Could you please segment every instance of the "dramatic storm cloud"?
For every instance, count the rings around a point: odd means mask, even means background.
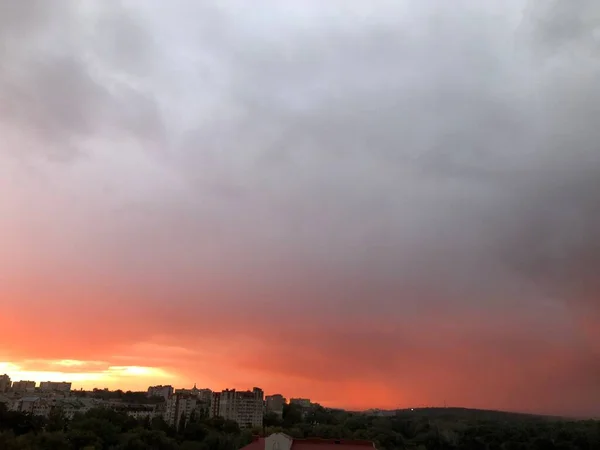
[[[79,374],[82,385],[133,383],[126,375],[141,373],[180,385],[196,382],[215,388],[254,386],[344,407],[386,407],[447,404],[581,415],[600,413],[600,240],[600,126],[600,7],[592,0],[431,1],[204,1],[45,2],[0,0],[0,297],[2,301],[0,359],[15,372]]]

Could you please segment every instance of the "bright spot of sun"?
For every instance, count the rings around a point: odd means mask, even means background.
[[[40,365],[36,367],[30,363],[26,366],[10,362],[0,362],[0,374],[5,373],[9,375],[13,381],[24,380],[34,381],[38,383],[44,381],[68,381],[74,383],[76,387],[82,387],[91,388],[99,385],[115,387],[126,389],[140,389],[146,382],[166,382],[173,379],[173,375],[159,368],[136,366],[114,366],[106,367],[106,363],[100,363],[96,361],[84,361],[68,360],[41,360]]]
[[[109,368],[109,372],[117,374],[123,376],[149,376],[161,374],[162,370],[154,368],[137,366],[113,366]]]

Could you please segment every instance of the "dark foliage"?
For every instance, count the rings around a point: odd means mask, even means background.
[[[400,411],[380,416],[326,409],[317,405],[307,409],[287,404],[281,417],[271,413],[265,416],[265,434],[281,431],[298,438],[309,437],[367,439],[375,441],[380,450],[410,449],[421,450],[600,450],[600,421],[571,421],[553,418],[495,412],[445,408]],[[218,417],[209,419],[193,415],[176,429],[169,426],[160,418],[136,420],[122,413],[106,409],[96,409],[67,420],[60,411],[53,411],[47,419],[9,411],[0,404],[0,450],[147,450],[236,450],[250,442],[252,433],[260,433],[264,430],[241,430],[237,424]]]
[[[220,419],[187,421],[176,430],[159,418],[136,420],[123,413],[107,409],[93,409],[84,414],[78,414],[70,421],[58,410],[53,410],[47,419],[17,412],[7,411],[3,404],[0,404],[0,449],[5,450],[147,450],[177,450],[181,449],[196,450],[235,450],[250,442],[252,437],[249,431],[242,432],[236,423]]]

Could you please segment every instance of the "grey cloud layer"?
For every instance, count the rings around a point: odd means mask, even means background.
[[[147,144],[161,139],[162,125],[157,105],[132,78],[124,79],[132,67],[143,66],[143,53],[151,44],[136,27],[136,22],[127,10],[114,4],[116,10],[104,9],[86,11],[84,7],[93,5],[66,0],[55,5],[33,0],[14,2],[7,0],[0,3],[0,28],[2,67],[0,71],[0,114],[5,122],[12,123],[38,138],[42,155],[68,159],[79,151],[80,141],[98,134],[124,136],[133,136]]]
[[[408,285],[429,284],[430,272],[460,286],[456,296],[478,296],[490,286],[511,289],[504,276],[547,284],[588,292],[596,288],[592,273],[600,253],[593,237],[599,221],[596,188],[599,154],[594,147],[599,138],[595,123],[597,62],[592,55],[569,55],[562,48],[589,45],[594,25],[583,21],[596,10],[590,2],[555,2],[553,7],[532,3],[520,26],[529,32],[515,40],[517,25],[465,0],[461,15],[451,9],[401,8],[387,3],[368,11],[343,9],[339,18],[309,1],[294,21],[289,10],[267,7],[241,15],[240,3],[188,5],[201,25],[196,31],[183,16],[181,30],[173,31],[170,20],[180,14],[175,7],[163,17],[135,2],[94,9],[63,2],[64,11],[44,10],[46,3],[24,2],[22,7],[4,1],[5,59],[2,72],[3,116],[41,137],[40,153],[75,150],[80,139],[104,137],[106,143],[125,132],[144,143],[162,146],[164,163],[175,167],[187,181],[196,200],[182,203],[198,232],[220,230],[224,246],[247,238],[279,258],[308,257],[306,264],[324,264],[326,271],[342,267],[362,273],[367,291],[371,283],[368,267],[391,278],[391,285],[405,278]],[[552,47],[551,55],[541,60],[527,59],[527,50]],[[173,117],[162,117],[160,111],[178,111],[185,127],[178,128]],[[190,85],[182,97],[164,95],[176,92],[170,85]],[[271,21],[279,36],[270,36],[260,19]],[[470,276],[473,269],[484,271],[486,283]],[[176,60],[197,53],[197,61]],[[23,29],[32,29],[32,37],[22,37]]]

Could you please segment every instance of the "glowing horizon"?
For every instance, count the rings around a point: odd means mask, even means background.
[[[142,388],[144,381],[159,380],[159,384],[166,384],[176,378],[159,368],[132,366],[111,366],[101,362],[72,361],[64,360],[62,361],[44,361],[49,365],[73,367],[94,365],[105,366],[103,370],[84,372],[62,372],[58,370],[52,371],[44,370],[40,371],[30,370],[23,370],[19,365],[6,362],[0,362],[0,374],[4,373],[11,377],[11,381],[34,381],[38,384],[45,381],[60,382],[72,382],[72,389],[110,388],[131,390],[131,387],[141,387],[137,390],[146,390],[148,386]],[[127,386],[124,389],[120,386]]]

